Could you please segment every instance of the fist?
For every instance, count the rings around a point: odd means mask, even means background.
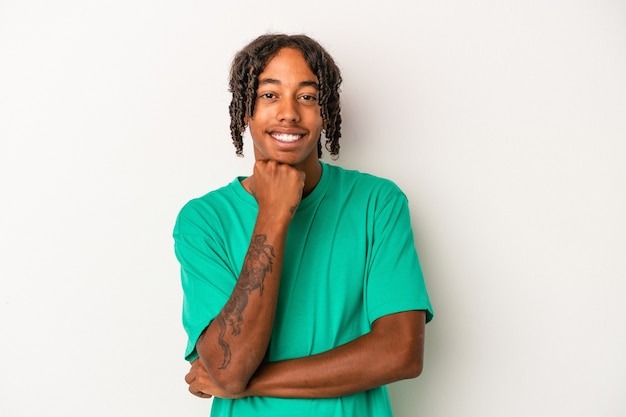
[[[254,168],[254,172],[251,178],[251,191],[259,206],[259,211],[265,211],[281,218],[291,219],[295,211],[301,200],[306,177],[305,173],[287,164],[281,164],[275,161],[269,160],[265,161],[256,161]]]

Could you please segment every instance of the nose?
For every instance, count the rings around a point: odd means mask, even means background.
[[[289,97],[283,97],[280,101],[278,106],[277,119],[281,122],[299,122],[300,118],[297,99]]]

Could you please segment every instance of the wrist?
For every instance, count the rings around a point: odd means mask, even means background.
[[[264,231],[270,231],[274,234],[286,233],[292,218],[291,213],[282,213],[259,209],[257,216],[255,228],[261,233]]]

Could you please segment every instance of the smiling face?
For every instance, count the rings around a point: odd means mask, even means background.
[[[324,124],[320,113],[318,83],[318,79],[308,66],[301,52],[292,48],[283,48],[269,61],[258,78],[258,85],[256,101],[253,116],[248,119],[250,133],[253,139],[255,160],[273,160],[293,166],[309,174],[319,170],[319,164],[317,150],[318,143]]]

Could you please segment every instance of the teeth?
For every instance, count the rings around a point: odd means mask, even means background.
[[[296,141],[301,138],[301,135],[289,134],[285,134],[280,133],[276,134],[273,134],[272,137],[282,142],[292,142]]]

